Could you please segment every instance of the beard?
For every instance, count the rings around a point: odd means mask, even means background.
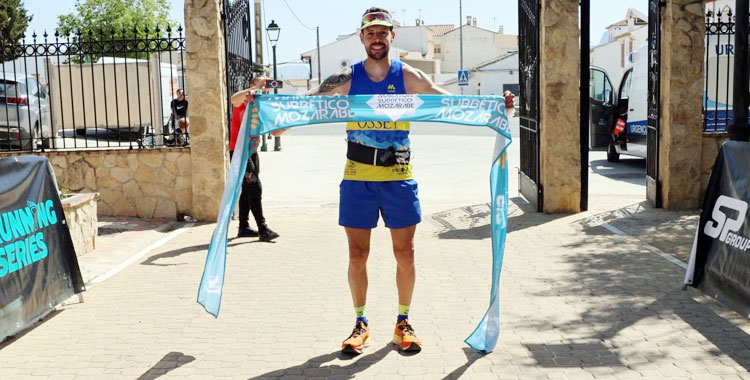
[[[366,50],[368,57],[374,60],[381,60],[387,57],[389,53],[389,48],[387,45],[383,44],[371,44]],[[384,48],[383,50],[376,52],[373,51],[372,48],[373,45],[383,46]]]

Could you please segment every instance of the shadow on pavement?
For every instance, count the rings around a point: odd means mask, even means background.
[[[200,245],[196,245],[182,248],[170,251],[163,252],[159,254],[153,255],[148,258],[139,264],[143,265],[164,266],[171,266],[182,265],[185,263],[163,264],[156,262],[162,259],[173,258],[185,254],[195,252],[204,252],[208,250],[209,246],[208,244],[204,244]]]
[[[157,263],[158,260],[176,257],[185,254],[195,252],[207,252],[209,248],[209,244],[204,244],[200,245],[196,245],[175,250],[165,252],[151,256],[142,262],[141,265],[166,266],[171,266],[182,265],[186,263],[165,264]],[[258,240],[252,240],[250,241],[243,241],[230,244],[226,244],[228,248],[244,244],[262,243],[269,244],[266,242],[262,242]],[[231,238],[227,240],[230,242],[240,238]],[[227,255],[231,252],[227,251]]]
[[[120,217],[104,216],[98,218],[98,226],[97,237],[109,237],[120,233],[129,232],[154,231],[163,233],[167,233],[182,227],[185,223],[177,221],[164,219],[141,219],[133,217]]]
[[[618,209],[602,212],[584,219],[580,222],[586,234],[612,234],[601,227],[602,223],[607,223],[628,234],[663,251],[672,255],[684,262],[688,261],[700,214],[700,209],[680,211],[675,211],[653,208],[648,201],[644,201],[626,206]]]
[[[550,368],[574,368],[602,366],[610,367],[613,366],[625,366],[615,351],[607,347],[600,341],[588,343],[552,344],[527,344],[526,346],[540,366]]]
[[[646,251],[638,243],[631,240],[618,241],[616,235],[602,232],[603,227],[579,226],[586,238],[561,247],[577,254],[567,254],[562,260],[571,268],[567,274],[555,275],[555,285],[536,292],[533,296],[559,300],[574,299],[586,299],[577,319],[558,323],[553,320],[531,322],[531,328],[558,332],[564,336],[568,334],[583,336],[582,340],[568,343],[540,344],[526,345],[536,361],[544,367],[566,367],[633,366],[633,357],[637,356],[650,363],[672,355],[669,351],[660,350],[659,347],[700,347],[709,343],[716,349],[698,351],[699,357],[688,359],[699,361],[701,355],[707,354],[717,358],[725,355],[746,370],[750,370],[750,336],[742,329],[712,310],[713,301],[704,304],[692,299],[700,294],[694,290],[682,291],[682,269]],[[617,348],[634,349],[618,345],[626,336],[635,330],[652,344],[624,357]],[[659,324],[672,324],[677,330],[683,322],[691,327],[688,331],[672,334],[659,331]],[[543,272],[537,276],[547,277]]]
[[[339,377],[347,376],[350,378],[355,378],[356,374],[362,372],[383,359],[391,352],[398,349],[393,345],[389,343],[373,353],[361,355],[358,360],[354,361],[350,364],[342,366],[337,364],[326,365],[324,364],[335,359],[346,361],[350,361],[357,357],[337,351],[312,358],[305,362],[299,365],[270,372],[248,379],[251,380],[259,380],[269,378],[283,378],[288,376],[325,378],[330,377]]]
[[[438,226],[441,230],[437,233],[438,239],[479,240],[491,238],[491,207],[489,203],[466,206],[437,213],[430,216],[432,223]],[[518,231],[533,226],[537,226],[565,216],[561,214],[545,214],[536,212],[533,206],[521,197],[510,198],[508,210],[508,228],[507,233]]]
[[[195,357],[184,354],[180,352],[171,352],[167,354],[158,362],[142,375],[137,378],[139,380],[152,380],[164,375],[170,371],[195,360]]]
[[[646,159],[631,157],[629,158],[621,158],[618,162],[614,163],[610,162],[605,159],[595,160],[591,160],[589,164],[593,172],[597,174],[605,174],[612,171],[614,168],[627,169],[633,172],[640,170],[645,177],[646,163]]]
[[[627,159],[621,159],[616,163],[612,163],[605,160],[592,160],[589,164],[593,173],[613,180],[617,180],[637,185],[644,185],[646,173],[646,160],[638,158],[629,158]]]
[[[332,377],[341,378],[346,377],[351,378],[355,378],[357,374],[367,369],[376,363],[384,359],[390,352],[395,351],[401,355],[408,356],[418,355],[418,353],[403,352],[393,345],[389,343],[377,351],[370,354],[363,354],[358,360],[354,361],[350,364],[344,366],[336,364],[328,365],[323,365],[335,359],[346,361],[350,361],[357,357],[337,351],[309,359],[308,361],[299,365],[266,373],[249,379],[250,380],[260,380],[268,378],[283,378],[291,376],[300,377],[308,377],[325,378]],[[467,362],[454,370],[443,378],[443,380],[457,379],[461,377],[465,372],[475,361],[484,356],[468,347],[462,348],[467,358]]]
[[[475,361],[484,356],[484,355],[468,347],[464,347],[463,350],[468,362],[457,368],[443,378],[442,380],[450,380],[459,379],[465,372]]]
[[[37,328],[37,327],[41,326],[44,322],[53,318],[64,311],[60,309],[55,309],[50,312],[45,316],[37,320],[23,330],[7,337],[3,340],[0,340],[0,351],[1,351],[11,344]]]

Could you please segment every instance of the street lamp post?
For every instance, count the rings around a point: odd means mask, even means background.
[[[277,70],[276,49],[276,45],[279,38],[280,32],[280,28],[273,19],[266,29],[268,34],[269,39],[272,44],[273,70],[273,80],[276,81],[277,79]],[[281,151],[281,136],[274,136],[274,151]],[[278,89],[274,87],[274,94],[278,94]]]

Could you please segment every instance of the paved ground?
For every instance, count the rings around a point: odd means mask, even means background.
[[[403,355],[388,344],[396,315],[395,266],[386,229],[374,230],[370,263],[368,310],[375,343],[363,355],[352,358],[338,353],[340,343],[350,331],[354,320],[347,286],[345,236],[337,224],[336,190],[341,168],[342,136],[297,133],[284,136],[284,151],[261,155],[267,219],[282,236],[275,245],[247,239],[230,239],[223,302],[219,319],[212,318],[194,301],[214,224],[172,224],[133,235],[113,234],[107,244],[80,261],[93,283],[85,294],[85,302],[64,305],[34,328],[0,345],[2,379],[54,378],[59,379],[335,378],[396,379],[590,379],[609,378],[750,379],[750,322],[693,290],[681,290],[684,269],[656,253],[683,258],[697,222],[697,212],[671,213],[649,208],[635,174],[639,164],[608,165],[592,155],[592,171],[612,170],[605,176],[592,178],[591,211],[575,215],[546,215],[532,212],[526,202],[515,195],[517,150],[511,150],[511,193],[510,226],[501,281],[501,339],[493,353],[479,356],[462,342],[482,317],[489,298],[490,241],[487,181],[492,140],[487,134],[415,133],[414,143],[425,216],[416,234],[418,277],[411,320],[426,346],[418,355]],[[138,260],[118,271],[113,257],[129,250]],[[117,239],[135,244],[118,251]],[[112,263],[95,268],[110,257]]]

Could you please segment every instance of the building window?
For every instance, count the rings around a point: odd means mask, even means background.
[[[434,53],[439,54],[441,53],[441,45],[435,45],[434,49]]]

